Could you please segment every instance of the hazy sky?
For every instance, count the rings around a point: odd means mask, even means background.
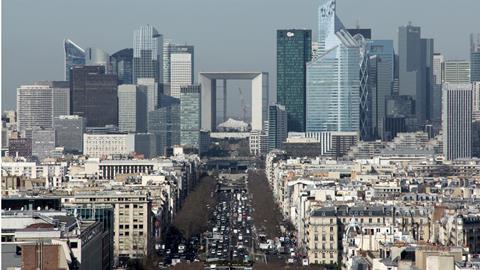
[[[285,28],[307,28],[317,32],[316,20],[318,0],[120,0],[87,0],[83,1],[49,0],[2,0],[2,101],[3,109],[15,109],[15,93],[18,86],[40,80],[62,80],[64,72],[63,38],[68,37],[84,48],[91,47],[102,48],[111,54],[121,49],[132,46],[133,30],[143,24],[152,24],[166,37],[181,43],[186,42],[195,46],[196,75],[201,71],[266,71],[270,73],[271,100],[274,100],[276,75],[275,62],[275,30]],[[398,26],[411,22],[422,27],[422,37],[435,38],[435,51],[444,53],[448,59],[468,59],[468,37],[470,32],[480,32],[480,20],[478,16],[480,0],[337,0],[337,11],[346,27],[355,27],[358,21],[361,27],[371,27],[374,39],[394,39],[396,44]],[[238,106],[238,101],[232,100],[232,106]]]

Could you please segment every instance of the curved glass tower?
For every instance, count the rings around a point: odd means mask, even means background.
[[[65,63],[65,80],[69,82],[70,76],[70,71],[74,65],[84,65],[85,63],[85,50],[83,49],[72,41],[68,39],[64,40]]]
[[[366,83],[365,79],[360,80],[361,69],[365,58],[362,50],[364,46],[364,40],[350,35],[345,29],[335,12],[336,0],[322,0],[319,9],[319,54],[312,61],[307,64],[306,127],[306,132],[337,131],[360,132],[360,91],[365,88],[361,86],[361,82]]]

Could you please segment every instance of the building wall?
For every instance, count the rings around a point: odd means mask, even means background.
[[[134,134],[84,134],[84,145],[83,154],[92,157],[98,158],[106,156],[115,155],[127,155],[134,151],[135,151],[135,139]]]

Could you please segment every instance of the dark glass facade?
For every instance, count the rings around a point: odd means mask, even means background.
[[[112,72],[117,75],[120,84],[132,84],[133,70],[133,48],[126,48],[115,53],[111,55],[110,60],[112,67]]]
[[[117,76],[112,74],[105,74],[105,66],[76,66],[71,69],[70,94],[71,114],[79,115],[85,118],[87,127],[103,127],[107,125],[118,125],[118,111],[117,88]]]
[[[305,132],[306,120],[306,63],[310,61],[312,57],[312,49],[311,51],[312,37],[311,30],[304,30],[293,29],[289,30],[277,30],[277,103],[285,106],[288,120],[288,131]]]
[[[475,82],[480,81],[480,51],[478,52],[473,52],[471,53],[470,62],[470,70],[471,74],[470,77],[472,82]]]

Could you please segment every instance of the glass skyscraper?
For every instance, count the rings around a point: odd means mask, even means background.
[[[276,104],[269,106],[268,131],[268,151],[275,149],[282,149],[283,145],[287,138],[287,114],[284,106]]]
[[[471,48],[470,63],[471,73],[470,78],[472,82],[480,82],[480,33],[475,33],[477,34],[471,34]]]
[[[70,71],[74,65],[84,65],[85,63],[85,50],[80,47],[72,41],[68,39],[65,39],[64,42],[65,64],[65,80],[69,82],[70,76]]]
[[[133,68],[133,49],[129,48],[126,48],[115,53],[111,55],[110,60],[112,67],[112,72],[117,75],[120,84],[132,84]]]
[[[399,27],[398,33],[399,33],[398,45],[399,51],[399,95],[410,95],[415,101],[416,127],[412,128],[420,129],[425,123],[425,121],[430,119],[432,108],[431,100],[433,99],[433,40],[421,38],[421,28],[410,24],[408,25]]]
[[[344,29],[343,25],[335,13],[336,4],[335,0],[321,1],[319,8],[319,55],[307,64],[306,132],[333,131],[347,131],[360,132],[360,77],[364,56],[361,52],[363,39],[357,36],[353,37]]]
[[[148,112],[148,132],[154,134],[156,142],[156,155],[166,155],[166,150],[174,145],[180,144],[180,99],[162,95],[160,104],[158,109]]]
[[[288,121],[288,131],[305,132],[306,110],[306,63],[310,61],[312,57],[312,37],[311,30],[306,30],[291,29],[287,30],[277,30],[277,103],[284,105],[287,113]]]
[[[163,38],[154,27],[147,25],[146,26],[142,26],[138,29],[134,31],[133,46],[133,75],[132,82],[136,84],[138,78],[154,78],[156,83],[162,82],[163,78]]]
[[[180,143],[183,145],[196,148],[199,148],[200,144],[201,114],[200,116],[201,108],[201,85],[191,85],[187,86],[181,87],[180,102]]]
[[[372,139],[376,139],[383,136],[384,125],[386,103],[387,98],[392,95],[394,76],[394,68],[395,54],[392,40],[369,40],[367,49],[369,57],[369,97],[371,121],[372,132],[371,130]]]

